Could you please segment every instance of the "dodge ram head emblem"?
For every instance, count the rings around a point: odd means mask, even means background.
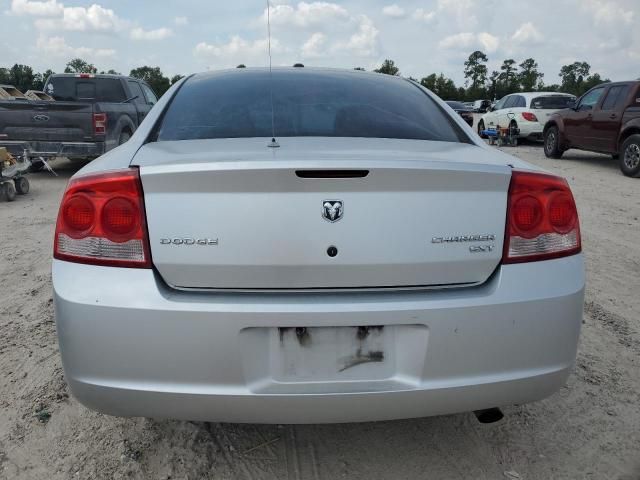
[[[343,202],[339,200],[324,200],[322,204],[322,217],[326,220],[333,223],[339,221],[343,216],[343,212],[344,208],[343,206]]]

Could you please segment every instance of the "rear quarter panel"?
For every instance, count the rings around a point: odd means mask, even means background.
[[[622,116],[621,129],[619,136],[618,145],[620,146],[629,135],[636,134],[640,134],[640,103],[636,103],[635,99],[633,104],[626,108]]]
[[[544,132],[552,126],[557,126],[560,139],[560,143],[566,147],[570,143],[566,136],[565,126],[564,121],[564,112],[567,110],[560,110],[551,115],[547,121],[544,126]]]

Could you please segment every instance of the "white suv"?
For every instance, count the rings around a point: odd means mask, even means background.
[[[482,116],[478,124],[478,134],[483,137],[481,132],[487,128],[508,127],[513,125],[520,130],[519,137],[532,139],[541,140],[544,126],[547,120],[554,112],[571,106],[575,101],[575,96],[568,94],[552,92],[524,92],[507,95],[497,102],[494,108]]]

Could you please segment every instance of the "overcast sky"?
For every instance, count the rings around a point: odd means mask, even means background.
[[[489,55],[489,70],[497,69],[505,57],[520,61],[531,56],[538,61],[546,83],[557,83],[560,66],[578,60],[590,62],[593,70],[614,80],[640,78],[640,0],[427,0],[349,0],[330,2],[273,0],[271,8],[273,65],[290,65],[298,61],[315,66],[376,68],[385,57],[395,60],[403,75],[419,78],[433,72],[443,72],[459,83],[463,82],[463,62],[473,50],[480,49]],[[197,1],[193,0],[100,0],[96,3],[78,0],[1,0],[2,36],[0,40],[0,65],[30,64],[39,72],[49,68],[60,72],[70,58],[79,56],[93,63],[101,70],[113,69],[125,73],[140,65],[159,66],[168,75],[237,66],[240,62],[253,66],[267,66],[266,41],[266,0]]]

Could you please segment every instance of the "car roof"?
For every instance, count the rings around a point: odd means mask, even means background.
[[[321,67],[273,67],[271,70],[275,73],[289,73],[291,74],[333,76],[338,77],[346,75],[361,76],[367,76],[370,78],[377,79],[382,83],[392,81],[399,81],[413,83],[420,86],[420,84],[404,77],[384,74],[376,72],[359,70]],[[270,71],[270,67],[247,67],[245,68],[234,68],[206,71],[193,74],[190,78],[197,79],[202,79],[213,78],[218,76],[237,75],[263,74]]]
[[[594,87],[603,86],[614,86],[621,85],[636,84],[640,84],[640,80],[630,80],[626,81],[606,82],[604,82]]]

